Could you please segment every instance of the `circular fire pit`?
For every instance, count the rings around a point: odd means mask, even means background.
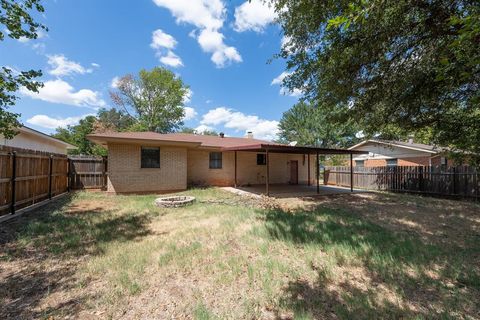
[[[164,197],[158,198],[155,201],[156,206],[161,207],[181,207],[186,206],[191,204],[195,201],[195,197],[189,196],[172,196],[168,197]]]

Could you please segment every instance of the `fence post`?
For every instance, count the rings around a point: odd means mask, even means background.
[[[70,158],[67,158],[67,192],[70,192],[71,188],[71,162]]]
[[[16,151],[11,152],[12,158],[12,168],[11,187],[11,201],[10,210],[12,215],[15,214],[16,194],[16,176],[17,158],[16,154],[17,155]]]
[[[457,185],[456,181],[457,176],[456,167],[454,167],[456,166],[452,167],[453,175],[453,195],[456,195],[457,193]]]
[[[53,155],[50,155],[49,162],[49,180],[48,193],[48,197],[51,201],[52,197],[52,180],[53,162]]]
[[[107,176],[106,171],[107,173],[107,162],[106,157],[103,156],[102,159],[103,168],[102,171],[102,188],[106,187],[107,185]]]
[[[423,191],[424,175],[423,177],[424,168],[425,167],[421,166],[419,168],[419,191],[422,192],[423,192]]]
[[[354,186],[354,178],[353,161],[353,153],[351,153],[350,156],[350,186],[351,192],[353,192]]]

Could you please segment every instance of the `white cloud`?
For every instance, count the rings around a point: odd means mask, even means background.
[[[42,39],[46,37],[47,37],[47,33],[41,29],[40,29],[38,30],[37,31],[37,36],[36,40]],[[19,38],[16,40],[22,43],[27,43],[35,39],[31,39],[23,36]]]
[[[279,122],[274,120],[268,120],[262,119],[255,115],[247,115],[241,112],[224,107],[219,107],[209,111],[202,116],[201,124],[207,126],[216,126],[221,125],[228,129],[232,129],[238,132],[241,131],[245,132],[250,131],[254,132],[254,136],[260,139],[274,140],[277,136],[279,131],[278,126]]]
[[[224,43],[224,35],[219,31],[222,27],[225,19],[226,11],[224,4],[221,0],[199,0],[195,1],[187,0],[153,0],[157,6],[167,8],[176,19],[176,23],[185,23],[193,25],[198,29],[189,33],[190,36],[196,38],[203,51],[211,54],[211,59],[217,67],[223,67],[232,62],[241,62],[242,58],[235,47],[229,46]]]
[[[283,84],[283,80],[291,73],[283,71],[279,76],[278,76],[272,80],[271,85],[281,85]]]
[[[40,88],[38,93],[30,91],[23,87],[20,90],[21,93],[34,99],[37,99],[49,102],[58,103],[77,106],[88,107],[95,109],[99,107],[104,107],[106,104],[104,100],[100,98],[100,93],[87,89],[83,89],[76,91],[74,89],[70,84],[58,78],[57,80],[44,81],[44,86]]]
[[[91,66],[98,68],[100,67],[100,64],[96,63],[91,63]]]
[[[250,30],[257,32],[262,32],[268,24],[273,22],[276,17],[276,14],[271,6],[261,0],[252,0],[250,1],[246,1],[241,5],[235,8],[235,15],[234,30],[238,32],[242,32]]]
[[[290,75],[292,73],[284,71],[278,76],[272,80],[271,85],[280,85],[281,87],[279,93],[282,95],[288,95],[293,97],[297,97],[302,95],[303,94],[302,90],[298,89],[297,88],[292,91],[289,90],[283,86],[283,81],[286,77]]]
[[[160,48],[174,49],[177,44],[177,42],[174,37],[164,32],[160,29],[156,29],[152,34],[152,41],[150,45],[153,49],[162,49]]]
[[[184,108],[185,112],[185,115],[183,119],[184,121],[188,121],[194,119],[197,115],[198,114],[194,108],[190,107],[186,107]]]
[[[183,66],[183,62],[182,62],[181,58],[171,51],[168,51],[167,55],[163,56],[160,56],[159,61],[164,64],[175,68],[178,67]]]
[[[51,129],[55,129],[59,127],[65,127],[69,125],[76,125],[82,119],[86,117],[95,114],[86,114],[81,116],[73,117],[60,118],[60,117],[56,118],[50,117],[46,115],[39,114],[32,117],[26,120],[27,123],[45,128]]]
[[[52,75],[61,77],[62,76],[66,76],[71,75],[76,73],[81,74],[90,73],[94,70],[85,68],[78,63],[67,59],[64,55],[58,54],[60,55],[48,55],[48,64],[53,68],[47,72]]]
[[[112,78],[111,82],[110,87],[114,89],[118,88],[119,83],[120,79],[118,76],[114,76],[116,77]]]
[[[205,132],[206,131],[213,131],[216,129],[210,126],[204,125],[200,125],[195,128],[196,133],[201,134]]]
[[[191,102],[192,94],[193,96],[193,91],[189,88],[187,88],[186,93],[183,98],[183,103],[185,104]]]
[[[158,60],[165,65],[170,66],[174,68],[179,67],[184,65],[180,57],[173,52],[173,50],[176,46],[177,42],[174,37],[164,32],[160,28],[152,32],[152,41],[150,45],[156,52],[156,56],[160,59]]]
[[[281,48],[285,50],[290,53],[293,53],[294,51],[294,46],[292,46],[291,41],[291,37],[287,36],[284,35],[281,40]]]

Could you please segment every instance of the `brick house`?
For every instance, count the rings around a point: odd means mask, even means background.
[[[189,186],[211,185],[216,186],[241,186],[263,184],[267,186],[268,195],[268,184],[303,184],[310,185],[318,181],[315,177],[318,154],[361,154],[361,151],[299,147],[281,144],[255,139],[251,136],[244,138],[217,136],[178,133],[162,134],[151,132],[121,132],[119,133],[105,133],[88,135],[88,139],[108,149],[108,174],[107,191],[111,193],[129,193],[166,192],[184,190]]]
[[[349,148],[349,150],[362,151],[368,152],[368,154],[359,155],[354,157],[354,166],[372,167],[385,166],[426,166],[449,165],[451,161],[446,158],[444,149],[430,145],[415,143],[411,140],[407,142],[379,140],[372,139],[366,140]]]

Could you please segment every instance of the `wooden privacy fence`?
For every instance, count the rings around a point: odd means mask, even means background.
[[[14,214],[16,210],[27,207],[68,191],[68,160],[66,156],[46,153],[23,150],[18,151],[12,148],[2,148],[0,151],[0,215],[10,212]]]
[[[80,157],[70,158],[64,155],[0,146],[0,218],[8,213],[13,214],[18,210],[37,204],[56,196],[67,192],[71,189],[102,188],[106,187],[107,167],[107,162],[105,158]]]
[[[98,188],[102,188],[106,187],[107,171],[107,162],[106,158],[96,157],[69,157],[70,167],[70,184],[72,189],[81,189]]]
[[[456,196],[479,199],[480,195],[480,174],[475,168],[467,166],[450,167],[434,166],[395,166],[391,167],[354,167],[353,183],[355,188],[373,190],[383,190],[399,192],[408,192],[426,194],[449,196]],[[350,166],[342,167],[325,167],[324,184],[343,186],[350,186]]]

